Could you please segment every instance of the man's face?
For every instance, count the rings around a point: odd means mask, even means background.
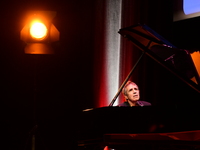
[[[138,86],[135,84],[129,84],[126,88],[126,93],[125,98],[133,102],[134,102],[140,99],[139,90]]]

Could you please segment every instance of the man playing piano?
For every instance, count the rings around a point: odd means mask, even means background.
[[[124,94],[125,102],[122,103],[117,106],[122,107],[126,107],[141,106],[141,107],[144,106],[151,106],[151,103],[150,103],[146,101],[141,101],[140,98],[140,92],[138,87],[137,84],[131,81],[128,81],[122,90],[123,96]]]

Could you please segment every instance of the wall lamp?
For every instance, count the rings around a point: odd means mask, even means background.
[[[52,43],[58,41],[59,41],[60,34],[56,27],[52,24],[52,21],[55,16],[56,16],[56,12],[54,11],[32,11],[27,14],[27,18],[25,20],[25,25],[21,31],[20,35],[20,39],[26,43],[24,50],[26,54],[54,54],[54,51],[52,47]]]

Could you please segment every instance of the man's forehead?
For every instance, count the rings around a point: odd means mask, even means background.
[[[135,87],[139,87],[134,83],[129,83],[131,84],[127,85],[127,88]]]

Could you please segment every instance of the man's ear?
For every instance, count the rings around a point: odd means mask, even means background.
[[[128,100],[128,97],[126,95],[124,96],[126,101]]]

